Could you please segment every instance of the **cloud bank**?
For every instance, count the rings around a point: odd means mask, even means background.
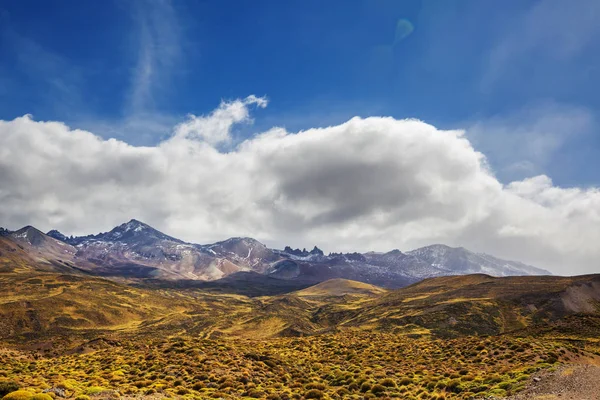
[[[555,187],[549,177],[541,175],[503,185],[487,167],[485,155],[475,150],[462,131],[445,131],[418,120],[399,120],[381,117],[354,118],[340,125],[292,133],[276,127],[233,145],[230,132],[235,124],[250,122],[251,108],[267,106],[265,98],[250,97],[223,103],[209,115],[191,117],[174,128],[170,138],[153,147],[136,147],[115,139],[104,140],[90,132],[71,129],[63,123],[35,121],[30,115],[0,123],[0,224],[13,229],[30,223],[44,230],[55,228],[67,234],[85,234],[104,231],[131,218],[140,219],[174,236],[200,243],[236,236],[252,236],[273,246],[291,245],[305,247],[317,244],[328,251],[409,249],[423,245],[442,242],[526,262],[563,274],[598,272],[600,255],[600,190],[593,189]]]

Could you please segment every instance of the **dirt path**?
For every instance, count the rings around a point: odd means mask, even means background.
[[[517,395],[504,399],[506,400],[551,400],[555,399],[576,400],[600,400],[600,367],[592,365],[565,365],[552,372],[545,372],[534,376],[526,389]]]

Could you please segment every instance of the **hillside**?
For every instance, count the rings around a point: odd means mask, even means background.
[[[38,242],[34,240],[35,244],[31,244],[27,238],[27,233],[33,233],[32,237],[38,237],[36,232],[32,228],[28,231],[23,231],[10,236],[0,236],[0,272],[5,273],[11,272],[20,273],[37,271],[56,272],[60,272],[74,274],[80,273],[73,263],[74,257],[74,250],[69,246],[59,242],[53,243],[53,239]]]
[[[229,292],[226,288],[214,286],[199,289],[197,285],[134,287],[93,277],[27,271],[2,275],[2,284],[15,289],[0,296],[0,314],[3,338],[24,334],[43,337],[70,330],[80,333],[88,329],[105,329],[126,328],[133,331],[142,326],[165,332],[186,331],[209,337],[227,336],[260,337],[315,334],[327,331],[354,330],[382,331],[403,334],[448,337],[467,335],[492,335],[539,328],[584,315],[597,317],[600,300],[600,275],[574,277],[512,277],[496,278],[484,275],[474,275],[431,278],[405,288],[391,291],[364,283],[339,279],[330,280],[304,289],[288,287],[289,293],[254,297]],[[255,295],[269,288],[254,285],[249,294]]]
[[[190,304],[180,299],[164,296],[159,293],[133,288],[98,278],[63,274],[32,272],[0,275],[0,285],[11,290],[0,292],[0,339],[22,341],[24,337],[31,343],[42,342],[48,338],[60,338],[70,340],[86,335],[96,335],[101,331],[132,329],[139,329],[142,323],[148,323],[156,319],[162,319],[192,308]]]
[[[33,391],[54,390],[70,399],[79,394],[110,396],[194,396],[200,398],[303,398],[395,397],[413,399],[459,399],[511,395],[525,388],[530,377],[553,366],[592,363],[600,361],[600,320],[597,305],[600,298],[600,275],[567,278],[542,276],[493,278],[485,274],[432,278],[399,290],[385,290],[365,283],[336,279],[281,295],[252,297],[191,287],[138,288],[96,277],[18,270],[0,276],[2,287],[15,288],[0,295],[0,356],[5,378]]]
[[[376,286],[346,279],[332,279],[293,293],[297,296],[302,297],[322,297],[352,295],[360,295],[377,296],[386,292],[386,290]]]
[[[415,325],[429,330],[432,334],[444,336],[454,336],[468,334],[498,334],[554,323],[569,315],[590,315],[597,316],[600,297],[600,275],[571,277],[531,276],[498,278],[480,274],[472,275],[431,278],[405,288],[385,294],[372,303],[367,305],[354,317],[348,323],[353,326],[360,326],[368,321],[376,320],[375,325],[380,329],[394,329],[398,326]]]

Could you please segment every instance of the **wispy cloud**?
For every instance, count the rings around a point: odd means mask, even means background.
[[[136,24],[134,50],[137,54],[137,61],[132,73],[130,93],[127,100],[126,108],[129,113],[138,114],[153,109],[156,105],[156,95],[167,90],[174,73],[174,69],[181,64],[183,54],[181,46],[181,31],[176,10],[170,0],[159,0],[151,2],[135,1],[132,6],[133,17]]]
[[[468,125],[467,134],[476,147],[486,154],[500,179],[507,181],[529,177],[538,174],[546,173],[549,164],[553,162],[556,154],[561,151],[569,143],[593,132],[596,127],[596,121],[593,112],[585,107],[549,102],[542,102],[537,104],[526,106],[514,112],[495,115]]]
[[[64,120],[75,126],[91,130],[105,137],[126,138],[129,143],[140,145],[157,143],[171,133],[174,126],[183,116],[165,113],[160,103],[169,97],[171,88],[176,76],[181,72],[184,61],[182,46],[185,41],[182,37],[180,19],[172,1],[167,0],[145,1],[132,1],[119,8],[121,12],[129,13],[133,22],[131,30],[128,51],[115,57],[116,67],[127,64],[127,53],[131,54],[129,84],[123,95],[120,113],[108,117],[92,107],[101,95],[91,89],[89,79],[99,72],[89,65],[78,65],[76,59],[71,59],[61,54],[60,48],[51,48],[19,31],[19,26],[11,22],[8,14],[0,16],[0,39],[12,52],[7,55],[15,65],[19,75],[6,79],[0,75],[0,92],[26,96],[31,95],[19,89],[23,84],[36,87],[35,98],[28,101]],[[15,77],[24,81],[15,83]],[[119,96],[114,91],[111,96]]]
[[[512,24],[504,29],[502,34],[490,51],[485,61],[481,84],[482,90],[488,90],[496,85],[506,77],[513,79],[519,75],[527,75],[524,80],[532,80],[538,75],[544,75],[541,70],[553,68],[553,64],[562,64],[572,62],[585,52],[600,50],[599,34],[600,2],[593,0],[581,0],[568,2],[560,0],[543,0],[536,3],[524,13],[516,15]]]

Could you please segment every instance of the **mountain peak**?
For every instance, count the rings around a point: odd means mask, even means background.
[[[323,251],[316,246],[314,246],[314,247],[310,252],[309,254],[318,255],[324,255]]]
[[[447,250],[456,249],[456,248],[446,245],[447,244],[435,243],[437,244],[433,244],[419,248],[422,249],[434,249]]]
[[[249,237],[232,237],[225,240],[215,243],[215,244],[236,243],[245,243],[255,245],[265,246],[264,244],[257,240],[253,238]]]
[[[119,228],[125,231],[127,231],[134,230],[139,232],[140,231],[146,229],[153,229],[152,227],[140,221],[135,219],[131,219],[131,220],[118,226],[112,230]]]
[[[147,224],[135,219],[132,219],[127,222],[115,227],[111,231],[93,236],[93,239],[98,240],[114,242],[136,242],[140,240],[167,240],[182,243],[184,242],[180,240],[167,235],[159,231]]]
[[[19,240],[22,240],[32,245],[36,246],[40,245],[45,241],[46,235],[42,232],[36,228],[30,225],[28,225],[16,231],[11,233],[11,236]]]
[[[25,236],[23,235],[38,234],[43,234],[43,232],[42,232],[36,228],[30,225],[27,225],[18,230],[14,232],[12,232],[16,235]]]
[[[16,231],[14,232],[24,232],[32,230],[40,231],[34,227],[30,225],[27,225],[23,227]]]
[[[320,256],[324,256],[324,252],[316,246],[310,251],[307,251],[306,248],[301,249],[303,250],[297,249],[293,249],[289,246],[285,246],[283,252],[289,255],[299,257]]]
[[[54,238],[63,242],[66,242],[70,239],[65,235],[63,234],[59,231],[54,229],[47,232],[46,235]]]
[[[404,254],[398,249],[394,249],[390,251],[384,254],[395,255]]]

